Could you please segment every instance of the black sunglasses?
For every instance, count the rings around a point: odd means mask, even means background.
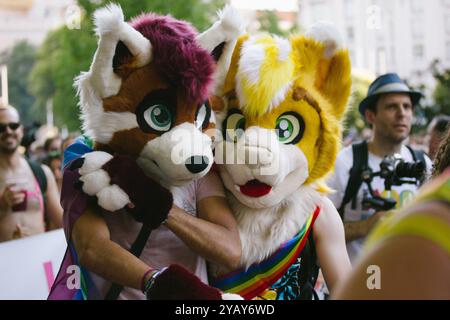
[[[0,123],[0,133],[1,133],[5,132],[7,127],[14,131],[18,129],[21,125],[20,123],[11,122],[11,123],[6,124]]]

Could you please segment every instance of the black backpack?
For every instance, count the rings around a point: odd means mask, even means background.
[[[356,209],[356,197],[357,193],[361,186],[363,182],[362,173],[369,168],[368,161],[368,146],[366,141],[361,141],[363,142],[356,143],[352,145],[353,153],[353,165],[349,172],[349,177],[343,199],[341,204],[338,210],[341,217],[343,220],[344,216],[345,206],[352,200],[352,209]],[[425,153],[419,150],[415,150],[408,145],[406,146],[411,153],[414,161],[421,161],[426,165],[425,157]]]

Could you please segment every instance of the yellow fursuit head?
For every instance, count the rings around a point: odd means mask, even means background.
[[[323,219],[338,213],[324,194],[328,191],[322,179],[332,168],[340,146],[341,120],[349,97],[351,84],[349,55],[347,50],[342,49],[338,34],[333,27],[327,24],[314,26],[308,34],[287,39],[274,36],[240,37],[235,46],[229,69],[220,95],[225,98],[227,114],[222,124],[223,139],[216,144],[215,159],[224,185],[227,190],[227,200],[236,219],[242,246],[241,265],[249,272],[240,277],[245,283],[237,281],[234,273],[228,288],[235,289],[248,299],[263,292],[264,284],[273,289],[272,285],[287,273],[292,261],[296,261],[303,248],[299,246],[291,261],[279,268],[272,268],[275,263],[280,267],[279,260],[268,258],[304,230],[311,230],[313,218]],[[212,273],[219,275],[224,271],[219,268]],[[288,261],[286,254],[281,261]],[[270,265],[270,271],[263,268]],[[251,268],[257,262],[257,267]]]
[[[273,36],[263,36],[258,38],[243,36],[238,40],[232,59],[230,69],[225,82],[223,95],[228,97],[229,108],[238,108],[245,116],[246,128],[253,126],[269,129],[279,128],[280,116],[292,113],[298,114],[304,122],[304,131],[302,137],[294,143],[304,154],[308,162],[308,178],[305,184],[316,182],[332,169],[340,145],[341,127],[340,122],[349,98],[351,83],[351,69],[348,51],[340,48],[338,41],[333,41],[333,31],[320,26],[304,36],[292,36],[289,40]],[[283,143],[283,135],[279,139]]]

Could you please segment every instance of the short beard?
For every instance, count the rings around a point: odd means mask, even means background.
[[[396,145],[400,145],[401,144],[406,140],[408,139],[409,135],[409,133],[405,136],[400,137],[393,134],[387,133],[389,134],[385,134],[381,135],[382,139],[390,144]]]
[[[408,136],[404,138],[397,138],[399,139],[393,138],[390,139],[395,143],[393,144],[401,144],[406,140],[408,139]]]
[[[10,148],[6,148],[2,146],[0,148],[0,154],[9,155],[11,155],[15,153],[19,147],[19,145],[15,145],[17,146]]]

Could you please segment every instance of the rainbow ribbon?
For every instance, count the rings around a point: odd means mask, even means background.
[[[320,208],[317,206],[314,212],[305,223],[302,228],[295,237],[281,245],[279,249],[268,258],[260,263],[253,264],[248,269],[242,268],[232,272],[213,279],[210,284],[225,292],[239,294],[245,299],[251,299],[261,294],[285,274],[289,268],[297,259],[304,247],[309,234],[316,219],[320,212]]]

